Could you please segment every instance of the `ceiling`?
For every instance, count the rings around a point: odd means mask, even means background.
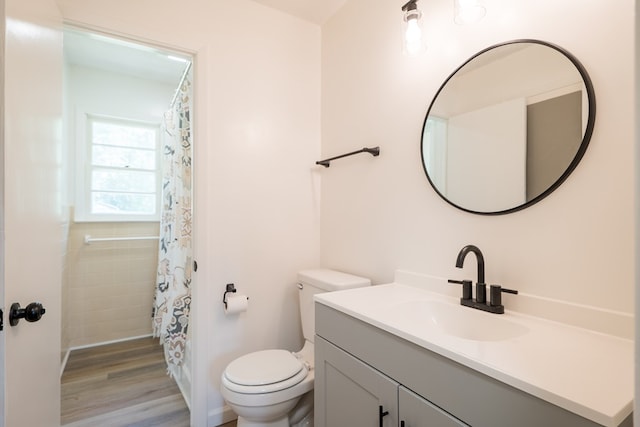
[[[314,23],[321,25],[330,17],[338,11],[346,2],[346,0],[252,0],[261,4]]]
[[[187,65],[188,57],[166,52],[147,46],[133,43],[119,39],[107,37],[96,34],[67,29],[64,34],[64,51],[66,63],[113,72],[170,84],[178,85]]]

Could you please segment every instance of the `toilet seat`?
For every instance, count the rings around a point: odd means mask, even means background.
[[[225,387],[234,392],[246,394],[253,394],[272,393],[289,388],[301,382],[308,375],[308,370],[304,363],[291,353],[285,350],[264,350],[245,355],[235,360],[228,365],[222,377],[222,381]]]

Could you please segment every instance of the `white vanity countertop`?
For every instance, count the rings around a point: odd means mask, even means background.
[[[604,426],[616,427],[633,411],[634,381],[634,346],[633,341],[509,311],[501,315],[487,313],[460,305],[458,299],[403,284],[389,284],[315,295],[316,301],[349,315],[459,363]],[[479,341],[457,337],[425,325],[426,313],[416,317],[412,310],[393,309],[408,303],[413,304],[417,301],[434,301],[454,305],[461,310],[471,310],[479,315],[505,320],[524,326],[529,331],[514,338],[490,341]]]

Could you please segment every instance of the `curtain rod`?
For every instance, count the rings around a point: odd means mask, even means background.
[[[169,107],[172,108],[174,105],[179,95],[181,88],[181,87],[185,80],[190,70],[192,65],[192,61],[189,61],[184,71],[180,80],[177,88],[174,95]]]

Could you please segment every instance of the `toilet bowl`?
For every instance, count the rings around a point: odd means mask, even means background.
[[[360,287],[370,285],[370,281],[361,277],[326,269],[300,271],[298,275],[298,284],[300,303],[300,312],[305,342],[302,349],[295,353],[280,349],[271,349],[254,352],[237,358],[228,365],[222,375],[221,384],[221,393],[228,405],[238,416],[238,427],[313,427],[314,346],[313,341],[315,331],[313,294]]]
[[[222,394],[228,404],[242,419],[238,419],[238,427],[255,427],[259,426],[282,427],[287,427],[291,425],[288,414],[295,408],[304,394],[313,390],[314,372],[311,366],[298,354],[291,353],[285,350],[265,350],[244,355],[230,363],[225,370],[222,377]],[[307,351],[311,349],[312,345],[308,345]]]

